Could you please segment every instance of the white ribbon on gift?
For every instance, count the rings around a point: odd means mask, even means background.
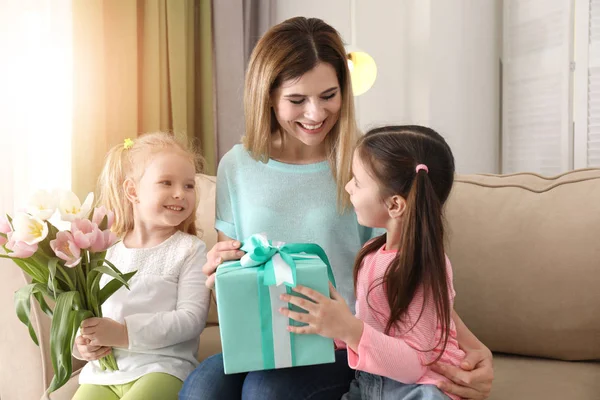
[[[279,285],[277,286],[270,286],[269,291],[271,304],[272,316],[273,348],[274,354],[275,368],[286,368],[292,366],[291,332],[287,330],[289,323],[289,318],[281,314],[278,310],[282,307],[288,308],[289,304],[280,299],[280,295],[286,293],[286,285]]]
[[[291,267],[283,260],[278,252],[271,259],[273,264],[276,281],[276,285],[269,286],[269,291],[272,313],[272,331],[275,368],[284,368],[292,366],[292,357],[291,334],[287,329],[289,322],[289,318],[283,315],[278,310],[283,307],[289,308],[289,304],[280,299],[281,295],[287,293],[286,285],[282,285],[286,283],[291,285],[295,284]],[[264,247],[273,247],[280,249],[286,242],[269,242],[265,233],[254,235],[261,242]],[[263,262],[258,262],[250,258],[250,254],[246,253],[239,262],[244,267],[250,267],[259,265]]]

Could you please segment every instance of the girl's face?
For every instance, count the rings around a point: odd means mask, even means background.
[[[176,228],[188,218],[195,210],[196,199],[195,182],[195,167],[187,158],[177,151],[165,151],[155,154],[146,167],[143,175],[135,187],[135,197],[134,208],[137,220],[146,225],[158,228]]]
[[[319,63],[316,67],[304,74],[299,79],[284,81],[280,87],[273,94],[272,103],[276,118],[282,130],[282,133],[290,136],[307,146],[322,146],[324,139],[338,120],[342,101],[340,88],[335,69],[328,63]]]
[[[367,227],[378,228],[387,228],[387,225],[390,220],[390,216],[388,212],[388,208],[381,197],[379,187],[377,183],[371,176],[365,167],[359,156],[357,151],[354,151],[352,163],[353,178],[346,184],[345,189],[350,194],[350,200],[355,210],[359,224]]]

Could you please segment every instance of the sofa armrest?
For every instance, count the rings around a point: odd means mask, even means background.
[[[0,370],[0,399],[5,400],[15,400],[40,398],[52,380],[53,372],[50,356],[49,345],[50,320],[39,308],[36,302],[32,300],[31,320],[41,346],[36,346],[31,339],[26,326],[19,321],[15,312],[13,296],[15,291],[29,283],[25,275],[10,259],[0,259],[0,327]],[[74,359],[73,370],[77,370],[83,365],[81,361]]]
[[[45,391],[40,400],[71,400],[73,397],[79,386],[79,375],[81,368],[74,373],[66,384],[57,390],[49,394]]]
[[[34,318],[34,327],[42,344],[38,348],[30,338],[27,328],[18,319],[15,313],[13,297],[14,292],[27,283],[22,272],[10,259],[0,259],[0,327],[0,361],[0,398],[10,400],[38,398],[45,390],[48,377],[52,378],[51,365],[45,365],[43,355],[48,338],[37,322],[37,318]],[[49,332],[49,322],[47,331]]]

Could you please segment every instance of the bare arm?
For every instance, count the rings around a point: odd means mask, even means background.
[[[493,372],[493,357],[491,352],[467,327],[457,313],[453,309],[452,316],[455,323],[457,331],[457,338],[460,348],[465,351],[466,355],[459,368],[451,365],[443,364],[439,363],[432,366],[433,370],[445,376],[453,382],[441,382],[440,389],[456,395],[466,399],[476,399],[480,400],[488,398],[490,394],[494,375]]]
[[[457,330],[457,339],[461,348],[466,349],[464,348],[470,349],[485,348],[487,351],[487,348],[469,329],[464,323],[454,309],[452,312],[452,317],[455,323]]]

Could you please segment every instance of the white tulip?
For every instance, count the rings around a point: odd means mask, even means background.
[[[82,204],[77,196],[73,192],[67,191],[61,192],[58,208],[61,215],[61,219],[64,221],[72,221],[78,218],[87,218],[91,210],[94,199],[94,195],[91,191],[87,196],[83,204]]]
[[[15,242],[24,242],[29,245],[34,245],[44,240],[47,236],[49,231],[47,223],[39,218],[23,212],[17,212],[12,219],[13,231],[11,239]]]
[[[35,193],[31,197],[26,208],[27,212],[31,215],[45,221],[49,219],[53,215],[56,210],[58,201],[56,193],[52,194],[45,190],[40,190]]]

